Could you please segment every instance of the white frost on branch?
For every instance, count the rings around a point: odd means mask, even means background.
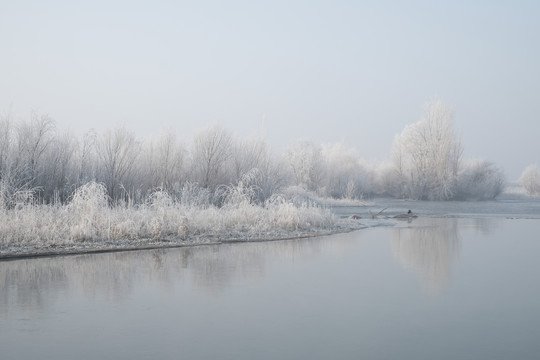
[[[400,135],[396,137],[393,151],[394,165],[401,184],[402,195],[412,199],[431,200],[449,200],[455,195],[457,180],[461,163],[462,150],[460,137],[453,128],[453,114],[450,108],[440,100],[435,100],[426,103],[424,107],[424,114],[420,121],[406,127]]]

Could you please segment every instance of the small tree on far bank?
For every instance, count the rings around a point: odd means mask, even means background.
[[[218,125],[214,125],[201,131],[195,135],[192,151],[192,161],[194,178],[202,187],[213,190],[219,185],[228,183],[226,171],[227,169],[227,163],[230,159],[233,142],[233,138],[229,131],[227,131]]]
[[[536,165],[529,165],[523,172],[519,180],[526,192],[530,195],[540,195],[540,167]]]
[[[303,140],[298,140],[286,150],[285,156],[294,177],[294,183],[309,191],[317,191],[323,176],[323,161],[321,153],[321,147],[309,141]]]
[[[322,178],[321,185],[324,191],[321,195],[329,196],[333,198],[344,199],[360,199],[371,192],[371,185],[367,169],[360,161],[360,156],[355,149],[347,147],[342,141],[338,143],[323,145],[321,152],[324,178]]]
[[[106,129],[99,140],[98,147],[98,155],[100,162],[101,172],[101,176],[99,180],[105,183],[108,193],[112,200],[118,200],[120,197],[120,189],[127,189],[133,187],[128,184],[140,152],[140,144],[133,133],[122,126],[114,129]]]

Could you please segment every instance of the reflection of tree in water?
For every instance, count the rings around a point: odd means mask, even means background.
[[[154,264],[149,261],[131,261],[128,253],[111,253],[106,254],[30,259],[4,262],[0,262],[0,315],[3,312],[8,313],[11,307],[27,310],[29,314],[38,313],[53,304],[62,296],[73,293],[78,290],[89,299],[101,298],[107,301],[119,302],[129,293],[137,281],[144,281],[145,277],[154,272]],[[149,252],[144,256],[148,259],[153,255]]]
[[[308,257],[321,252],[324,248],[339,246],[336,242],[324,238],[310,239],[180,248],[176,249],[109,253],[102,254],[30,259],[0,262],[0,317],[9,314],[9,308],[27,309],[30,314],[40,312],[54,304],[62,297],[80,293],[87,299],[121,303],[138,287],[150,284],[155,288],[157,283],[161,291],[172,291],[175,283],[190,278],[194,287],[216,296],[238,279],[259,279],[264,277],[266,265],[269,259],[279,259],[283,260]]]
[[[424,278],[427,290],[434,293],[441,291],[448,281],[451,273],[452,262],[459,257],[460,247],[460,243],[458,231],[458,221],[454,218],[422,218],[415,221],[414,227],[401,228],[397,227],[393,229],[391,243],[392,251],[395,257],[399,259],[401,263],[405,268],[412,269],[421,274]]]
[[[230,285],[231,282],[238,278],[253,279],[263,277],[266,263],[266,257],[259,247],[252,247],[250,243],[242,246],[228,245],[218,245],[196,249],[197,251],[191,253],[187,265],[191,272],[191,276],[194,286],[214,294],[218,294]]]
[[[301,240],[294,240],[263,242],[239,244],[226,244],[184,249],[189,256],[185,256],[184,266],[190,271],[193,286],[213,295],[218,295],[233,283],[239,279],[256,281],[264,277],[268,261],[272,259],[278,259],[282,260],[293,259],[297,256],[302,257],[307,257],[320,252],[325,246],[329,246],[333,242],[322,239],[305,239]]]
[[[393,227],[391,245],[393,254],[405,268],[412,269],[423,276],[427,290],[434,293],[440,292],[450,279],[452,264],[460,255],[460,238],[459,231],[468,230],[483,234],[489,234],[495,230],[498,223],[489,218],[418,218],[413,221],[409,227]]]
[[[53,300],[58,297],[67,284],[67,278],[64,269],[60,266],[49,266],[39,270],[35,267],[30,265],[26,262],[14,262],[0,263],[0,314],[7,313],[9,309],[9,304],[16,303],[21,309],[30,309],[46,307],[49,301]],[[47,294],[45,289],[49,289],[54,287],[55,291],[51,294]]]

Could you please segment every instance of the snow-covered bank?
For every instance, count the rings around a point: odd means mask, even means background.
[[[284,198],[274,197],[262,206],[253,204],[241,196],[231,200],[219,208],[212,206],[203,207],[186,205],[176,202],[166,192],[155,192],[145,205],[109,207],[104,186],[92,182],[77,190],[69,204],[56,206],[20,205],[13,209],[0,209],[0,258],[11,258],[15,256],[30,256],[64,254],[210,244],[239,241],[260,241],[286,239],[329,234],[354,230],[373,225],[359,220],[337,217],[332,211],[314,205],[293,203]]]
[[[95,253],[119,251],[124,251],[208,245],[239,242],[253,242],[287,240],[327,235],[358,230],[369,227],[380,226],[392,226],[393,222],[381,220],[374,221],[369,219],[359,220],[333,217],[333,222],[323,227],[316,227],[309,229],[270,229],[266,232],[236,231],[231,231],[220,233],[213,231],[185,236],[168,235],[162,238],[151,237],[137,238],[108,238],[88,240],[78,239],[58,238],[54,241],[41,241],[37,240],[17,243],[13,241],[9,244],[1,244],[0,249],[0,260],[34,257]]]
[[[183,240],[179,239],[163,240],[145,239],[106,241],[96,241],[89,243],[76,243],[69,245],[41,245],[11,246],[0,249],[0,261],[5,260],[48,256],[71,255],[123,251],[175,248],[179,247],[211,245],[240,242],[254,242],[269,241],[288,240],[319,236],[328,235],[339,232],[357,230],[355,229],[336,229],[335,231],[327,230],[319,230],[304,232],[292,232],[286,235],[269,234],[265,237],[232,237],[230,233],[222,236],[198,236]]]

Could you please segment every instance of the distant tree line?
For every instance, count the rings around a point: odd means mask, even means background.
[[[93,180],[105,185],[111,204],[136,204],[144,202],[148,195],[157,189],[163,190],[180,201],[219,205],[224,186],[241,184],[252,189],[252,201],[262,203],[274,194],[293,186],[315,193],[319,196],[340,199],[360,199],[376,195],[426,200],[473,199],[492,199],[504,189],[504,177],[501,169],[486,161],[463,161],[460,138],[453,128],[453,116],[451,110],[438,99],[427,103],[421,121],[406,127],[396,138],[392,152],[392,162],[375,166],[365,164],[357,151],[340,143],[320,146],[308,141],[296,141],[281,155],[273,154],[265,139],[258,138],[238,138],[217,124],[194,135],[192,144],[188,149],[171,131],[167,131],[157,138],[141,140],[123,125],[108,129],[99,134],[92,129],[79,139],[57,128],[54,121],[47,115],[32,114],[28,119],[14,122],[9,115],[0,117],[0,200],[2,205],[8,207],[22,199],[30,199],[39,203],[58,204],[68,202],[75,189]]]

